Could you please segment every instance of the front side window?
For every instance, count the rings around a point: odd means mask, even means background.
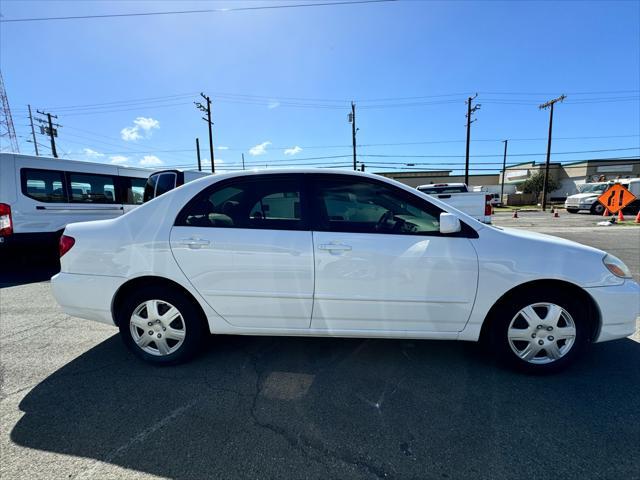
[[[69,172],[69,183],[72,202],[83,203],[88,203],[111,204],[116,203],[115,184],[115,180],[113,176]]]
[[[259,178],[239,179],[223,185],[210,187],[199,194],[185,207],[176,220],[176,225],[183,226],[233,228],[281,229],[299,230],[303,228],[301,212],[301,193],[300,182],[297,177],[277,177],[266,176]]]
[[[147,180],[144,188],[143,201],[144,202],[150,201],[154,198],[156,185],[158,180],[159,175],[156,174],[149,176],[148,180]]]
[[[157,181],[155,193],[155,197],[159,196],[175,188],[176,186],[176,178],[177,178],[176,174],[171,172],[172,173],[164,173],[160,175]]]
[[[439,232],[439,208],[416,199],[412,199],[409,194],[377,182],[326,177],[316,179],[313,200],[316,213],[316,222],[315,229],[325,231],[394,234],[433,234]]]
[[[22,193],[28,197],[32,198],[41,202],[52,203],[65,203],[68,201],[64,189],[64,175],[62,171],[31,169],[22,169],[21,173]]]

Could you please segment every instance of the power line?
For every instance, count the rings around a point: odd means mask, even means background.
[[[224,13],[244,11],[265,10],[300,8],[330,6],[382,3],[394,2],[399,0],[349,0],[337,2],[323,2],[285,5],[268,5],[225,8],[192,10],[169,11],[159,12],[146,12],[132,13],[70,16],[50,17],[37,17],[0,20],[0,23],[30,22],[41,21],[72,20],[89,19],[130,17],[153,16],[178,15],[186,14],[207,13]]]

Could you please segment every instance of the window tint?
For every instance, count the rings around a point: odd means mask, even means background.
[[[302,229],[300,190],[300,181],[295,177],[267,177],[257,179],[240,179],[219,187],[214,186],[197,195],[185,208],[178,217],[176,224],[186,226],[235,228],[286,229]]]
[[[440,209],[416,198],[412,199],[410,194],[400,191],[379,183],[345,179],[322,178],[316,180],[313,201],[317,215],[315,229],[327,231],[369,233],[404,234],[430,234],[439,232],[439,219]]]
[[[155,197],[159,196],[175,188],[176,186],[176,173],[163,173],[158,177],[155,193]]]
[[[139,205],[143,203],[145,188],[147,180],[143,178],[125,177],[121,177],[123,182],[124,194],[124,203],[128,204]]]
[[[21,174],[22,192],[25,195],[41,202],[54,203],[64,203],[68,201],[64,190],[64,176],[63,172],[51,170],[22,169]]]
[[[70,172],[68,173],[70,186],[71,202],[88,203],[96,203],[107,204],[116,203],[115,187],[114,189],[115,182],[114,177],[105,175],[89,174]]]
[[[423,193],[430,194],[436,194],[459,193],[464,193],[468,192],[467,188],[463,186],[441,186],[437,187],[421,187],[417,189]]]
[[[143,202],[146,202],[154,198],[156,184],[158,179],[159,175],[151,175],[148,179],[145,185],[144,190]]]

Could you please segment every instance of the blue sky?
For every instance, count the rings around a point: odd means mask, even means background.
[[[567,100],[555,108],[553,160],[569,161],[587,158],[637,156],[640,151],[640,2],[471,2],[402,1],[390,3],[216,13],[0,24],[0,62],[22,153],[33,153],[25,105],[57,113],[61,125],[57,144],[68,158],[153,166],[196,166],[194,138],[199,136],[204,158],[208,158],[207,128],[192,103],[202,90],[213,99],[215,155],[223,168],[238,168],[242,151],[248,165],[349,165],[351,132],[347,117],[350,99],[356,100],[359,151],[368,171],[383,171],[412,162],[416,167],[458,169],[464,161],[466,97],[478,92],[477,102],[482,105],[472,126],[471,162],[475,173],[498,169],[502,158],[502,139],[509,138],[509,163],[531,160],[543,161],[546,148],[548,112],[538,110],[537,104],[566,92]],[[2,19],[178,10],[300,3],[283,1],[1,1]],[[345,155],[341,158],[303,160],[309,158]]]

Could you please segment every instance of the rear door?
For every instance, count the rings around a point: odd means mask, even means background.
[[[304,205],[303,176],[293,174],[244,176],[216,183],[194,197],[181,211],[171,232],[170,241],[174,257],[187,278],[214,310],[233,326],[254,329],[308,329],[311,317],[313,289],[313,259],[312,236],[307,226],[307,213]]]
[[[331,331],[417,333],[457,332],[463,329],[471,312],[477,287],[478,259],[469,239],[477,234],[469,227],[459,234],[445,235],[439,234],[439,208],[403,190],[373,179],[333,175],[315,176],[311,205],[314,213],[315,285],[312,327]]]

